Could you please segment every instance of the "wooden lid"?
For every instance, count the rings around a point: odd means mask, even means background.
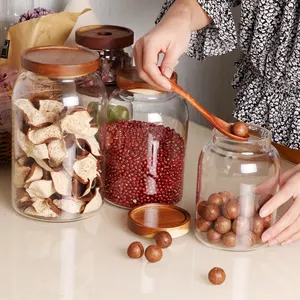
[[[190,214],[185,210],[179,207],[170,205],[158,204],[147,204],[132,209],[128,214],[128,228],[133,232],[141,236],[149,238],[153,238],[157,232],[166,231],[170,233],[173,238],[179,237],[184,235],[189,232],[190,226]]]
[[[134,32],[130,29],[124,27],[108,25],[94,25],[92,26],[87,26],[80,28],[76,31],[76,43],[80,45],[94,50],[111,49],[121,49],[130,46],[134,43]]]
[[[127,68],[121,69],[118,72],[116,80],[118,87],[121,89],[129,91],[137,91],[148,90],[162,92],[166,92],[164,91],[160,91],[158,90],[154,87],[147,83],[139,77],[136,67],[131,67]],[[175,72],[174,72],[171,77],[171,81],[177,83],[178,77],[177,73]]]
[[[53,46],[45,46],[43,47],[37,47],[26,50],[22,55],[22,67],[27,70],[36,73],[36,74],[50,78],[61,78],[80,77],[97,71],[100,65],[99,54],[83,48],[75,47]]]

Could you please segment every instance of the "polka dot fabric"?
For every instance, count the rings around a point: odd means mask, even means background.
[[[212,23],[203,29],[192,33],[190,45],[187,51],[187,56],[202,60],[209,56],[221,55],[231,51],[239,45],[240,55],[236,64],[237,70],[233,80],[233,87],[237,90],[236,105],[234,116],[242,121],[261,125],[269,129],[273,135],[273,141],[291,148],[300,149],[300,0],[244,0],[240,1],[220,0],[199,0],[197,1],[212,19]],[[235,24],[231,12],[231,7],[241,4],[241,18],[237,27]],[[158,22],[174,1],[166,1],[156,22]]]

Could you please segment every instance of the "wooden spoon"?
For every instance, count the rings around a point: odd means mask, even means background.
[[[171,79],[166,78],[170,81],[172,91],[178,94],[188,102],[210,122],[215,128],[226,136],[234,140],[243,141],[247,141],[249,137],[241,137],[232,133],[232,125],[219,118],[214,115],[208,111],[195,100],[190,94],[180,87],[177,83],[177,74],[173,72]],[[130,90],[146,91],[152,89],[150,85],[142,80],[140,78],[135,67],[130,68],[122,69],[118,72],[117,79],[117,84],[121,89]],[[166,92],[164,91],[160,91],[156,90],[159,92]]]
[[[213,114],[207,110],[201,105],[187,92],[183,89],[176,83],[174,81],[168,80],[171,84],[172,91],[178,94],[179,95],[192,105],[196,110],[202,114],[204,118],[210,122],[215,128],[226,136],[232,139],[242,141],[247,141],[249,137],[241,137],[233,134],[232,131],[232,125],[221,119],[217,117]]]

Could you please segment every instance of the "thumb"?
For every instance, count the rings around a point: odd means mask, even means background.
[[[176,49],[176,47],[172,48],[169,48],[165,55],[161,64],[161,71],[163,75],[169,78],[172,76],[174,69],[178,63],[178,60],[182,53],[179,52],[179,49]]]

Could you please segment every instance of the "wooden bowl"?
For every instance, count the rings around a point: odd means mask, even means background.
[[[173,238],[179,237],[184,235],[189,232],[190,228],[190,214],[185,210],[179,207],[170,205],[158,204],[147,204],[142,206],[136,207],[129,211],[128,216],[128,228],[134,233],[147,238],[153,238],[157,232],[166,231],[170,233]]]

